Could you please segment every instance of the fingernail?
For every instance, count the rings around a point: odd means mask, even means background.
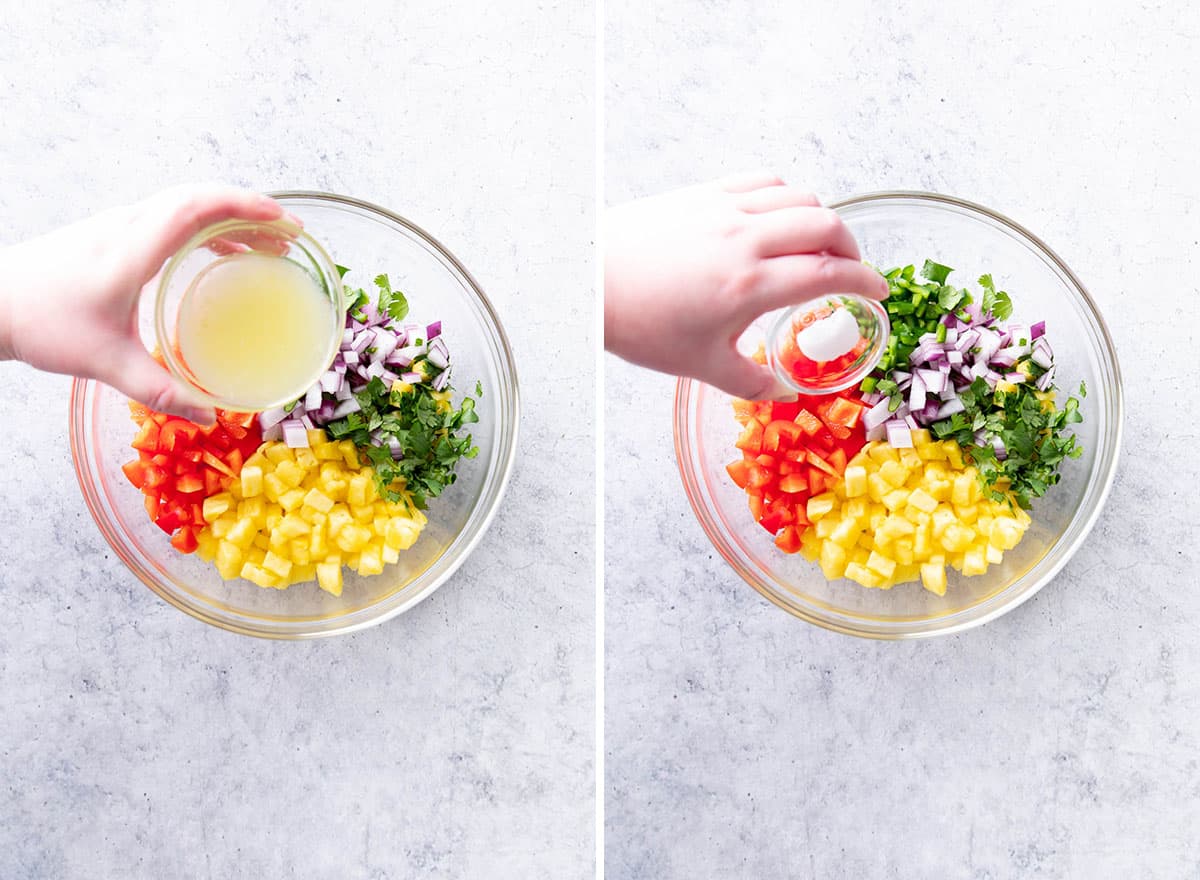
[[[205,427],[212,426],[215,422],[215,413],[212,409],[194,408],[188,407],[184,409],[183,415],[186,419],[192,422]]]

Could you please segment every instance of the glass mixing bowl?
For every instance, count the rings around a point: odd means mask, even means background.
[[[855,236],[866,259],[882,269],[913,263],[919,268],[927,257],[954,268],[950,281],[978,293],[977,277],[990,271],[999,287],[1012,294],[1014,321],[1029,323],[1044,319],[1055,353],[1059,394],[1074,393],[1082,379],[1088,392],[1080,407],[1085,421],[1073,427],[1084,449],[1081,458],[1063,463],[1060,482],[1034,503],[1032,525],[1019,545],[983,575],[967,578],[951,570],[946,596],[938,597],[912,582],[888,590],[868,589],[847,580],[826,581],[815,562],[780,552],[766,531],[751,518],[744,493],[728,477],[724,466],[740,455],[733,445],[740,431],[730,407],[731,397],[709,386],[686,378],[677,384],[674,425],[677,462],[689,501],[714,547],[744,580],[775,604],[808,622],[843,633],[882,639],[911,638],[958,631],[990,620],[1020,604],[1053,578],[1081,546],[1098,517],[1111,486],[1119,455],[1123,408],[1120,373],[1113,344],[1099,311],[1079,279],[1047,245],[1016,223],[989,209],[951,197],[917,192],[888,192],[855,197],[833,205]],[[775,313],[756,321],[742,341],[744,351],[764,339]]]
[[[200,620],[234,632],[269,638],[308,638],[358,630],[396,616],[428,596],[451,576],[480,540],[496,511],[512,468],[518,432],[518,387],[512,352],[495,310],[471,275],[440,243],[415,225],[390,211],[351,198],[314,192],[286,192],[273,195],[338,262],[350,268],[346,285],[374,290],[371,279],[385,271],[410,300],[412,320],[427,323],[439,319],[454,359],[455,398],[474,393],[477,378],[484,391],[476,406],[481,420],[470,428],[480,455],[459,463],[457,481],[429,504],[429,522],[416,544],[378,576],[363,577],[346,570],[343,594],[335,598],[310,582],[283,590],[263,589],[243,580],[223,582],[213,566],[193,555],[178,554],[146,514],[141,493],[126,480],[120,466],[137,455],[129,446],[135,431],[124,396],[101,383],[77,379],[72,388],[69,429],[74,464],[84,498],[104,537],[134,574],[165,600]],[[144,341],[154,345],[153,297],[144,296],[139,321]]]

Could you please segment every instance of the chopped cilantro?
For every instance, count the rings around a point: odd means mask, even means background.
[[[403,320],[409,312],[409,305],[406,297],[401,291],[393,290],[387,274],[380,274],[374,278],[375,285],[379,288],[378,303],[378,310],[381,315],[386,314],[394,320]],[[417,340],[415,344],[421,344],[421,340]]]
[[[426,509],[428,498],[435,497],[455,481],[455,466],[460,459],[477,457],[478,452],[471,435],[460,433],[464,426],[478,421],[474,399],[466,397],[457,409],[439,399],[440,395],[424,382],[390,389],[378,378],[374,378],[354,396],[362,409],[328,425],[327,430],[334,439],[351,439],[373,469],[380,494],[392,502],[403,498],[402,490],[407,491],[417,509]],[[391,439],[398,441],[403,455],[399,460],[393,459],[388,443]],[[375,431],[378,442],[371,436]]]

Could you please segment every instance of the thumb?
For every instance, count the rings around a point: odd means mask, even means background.
[[[173,376],[161,365],[138,343],[131,342],[116,360],[116,365],[112,375],[107,378],[108,383],[121,392],[157,411],[179,416],[201,425],[212,425],[216,419],[213,407],[204,403],[197,394]]]
[[[779,380],[769,366],[763,365],[735,351],[731,351],[728,356],[718,363],[706,378],[709,383],[734,396],[749,400],[772,400],[784,402],[794,402],[798,397],[797,393]]]

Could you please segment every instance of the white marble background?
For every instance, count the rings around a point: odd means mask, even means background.
[[[1187,2],[1017,3],[716,2],[608,0],[606,198],[613,202],[743,169],[769,167],[829,198],[885,188],[929,189],[954,194],[999,209],[1039,234],[1080,274],[1105,314],[1120,354],[1127,397],[1126,444],[1113,492],[1094,532],[1074,561],[1031,602],[979,630],[919,643],[875,643],[827,633],[793,619],[758,596],[715,555],[690,511],[673,465],[670,381],[606,359],[607,874],[608,878],[713,878],[1200,878],[1200,665],[1198,434],[1194,413],[1200,243],[1200,19]]]
[[[70,2],[5,3],[0,19],[0,242],[10,242],[179,181],[218,179],[263,189],[314,188],[355,195],[399,210],[438,236],[478,278],[504,319],[519,362],[523,401],[522,443],[512,482],[492,530],[450,583],[410,613],[365,633],[312,643],[271,643],[229,635],[195,622],[156,598],[122,567],[90,520],[72,474],[66,435],[68,380],[0,363],[3,482],[0,495],[0,591],[5,623],[0,642],[0,878],[229,878],[590,877],[593,865],[593,485],[592,448],[593,12],[568,2],[417,4]]]

